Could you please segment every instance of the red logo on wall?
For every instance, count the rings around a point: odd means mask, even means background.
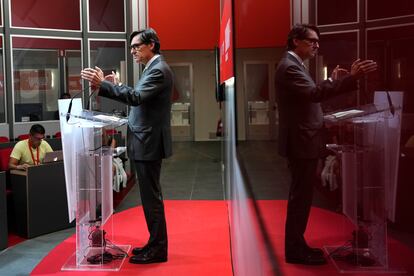
[[[220,33],[220,77],[221,83],[233,77],[234,76],[233,67],[233,36],[232,13],[232,5],[231,0],[225,0],[221,22]]]
[[[52,74],[51,70],[19,70],[14,72],[14,81],[15,89],[22,91],[46,91],[52,89]]]

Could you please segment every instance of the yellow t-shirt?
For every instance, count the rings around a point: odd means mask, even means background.
[[[11,151],[10,157],[12,157],[18,160],[19,160],[19,164],[24,164],[35,165],[33,159],[34,158],[37,162],[37,149],[33,149],[31,146],[29,151],[29,140],[27,139],[25,140],[19,141],[14,147],[12,153]],[[42,163],[46,153],[48,152],[52,152],[53,150],[49,144],[46,141],[42,140],[41,143],[38,148],[39,150],[39,157],[40,163]],[[30,149],[32,151],[33,155],[30,153]]]

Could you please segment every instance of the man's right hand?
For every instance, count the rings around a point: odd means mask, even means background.
[[[362,77],[367,74],[376,70],[377,70],[377,64],[375,61],[371,60],[366,60],[356,59],[358,60],[354,61],[351,67],[351,75],[358,78]]]
[[[338,67],[340,66],[338,64],[334,69],[331,74],[331,79],[333,80],[337,80],[341,78],[343,76],[347,75],[349,73],[348,70]]]

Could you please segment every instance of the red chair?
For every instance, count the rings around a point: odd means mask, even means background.
[[[56,132],[54,136],[52,137],[57,138],[61,138],[61,132]]]
[[[24,140],[29,138],[29,134],[22,134],[17,137],[17,138],[19,141]]]
[[[9,138],[4,136],[0,136],[0,143],[4,143],[9,142]]]
[[[4,148],[0,149],[0,171],[5,171],[9,170],[9,161],[10,155],[13,149],[12,147],[8,148]]]

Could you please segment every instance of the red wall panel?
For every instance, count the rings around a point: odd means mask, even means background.
[[[219,36],[220,10],[220,0],[208,0],[204,1],[196,0],[148,0],[148,25],[156,30],[160,38],[161,46],[161,50],[191,50],[212,49],[218,45]]]
[[[243,48],[270,47],[276,47],[285,46],[286,44],[287,35],[290,29],[290,0],[235,0],[235,18],[236,40],[236,48]]]
[[[11,17],[13,26],[23,27],[44,28],[61,29],[80,30],[80,4],[78,0],[44,0],[40,1],[32,0],[14,0],[10,2],[12,14]]]

